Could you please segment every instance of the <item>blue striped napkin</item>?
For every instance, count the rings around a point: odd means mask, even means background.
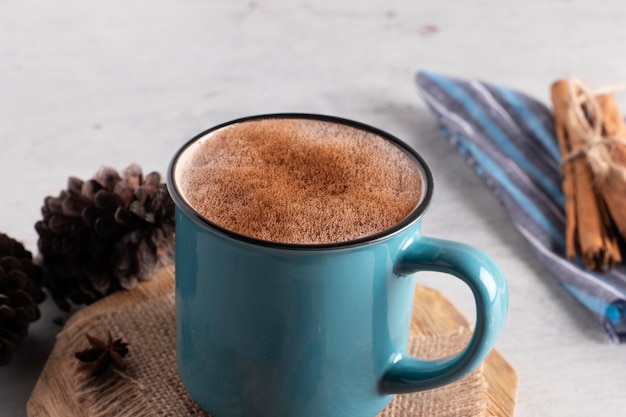
[[[604,273],[591,272],[583,268],[580,261],[568,261],[565,257],[565,232],[564,195],[561,187],[560,154],[555,134],[552,112],[546,105],[527,95],[507,88],[474,80],[464,80],[446,77],[435,73],[423,71],[418,73],[416,79],[419,91],[441,126],[441,131],[495,194],[508,211],[515,226],[534,248],[540,260],[560,283],[600,321],[612,341],[619,343],[626,342],[626,266],[622,263],[612,270]]]

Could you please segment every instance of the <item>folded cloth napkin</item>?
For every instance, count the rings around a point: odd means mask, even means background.
[[[604,273],[597,273],[584,269],[578,260],[570,261],[565,258],[565,231],[564,196],[561,186],[560,156],[551,109],[539,101],[527,95],[504,87],[473,80],[461,80],[423,71],[417,74],[416,80],[420,93],[438,120],[443,135],[450,138],[451,142],[495,194],[508,211],[515,226],[534,248],[539,259],[570,293],[598,318],[612,341],[619,343],[626,342],[626,265],[622,263],[612,270]]]

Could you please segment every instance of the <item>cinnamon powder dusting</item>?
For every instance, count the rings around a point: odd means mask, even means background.
[[[403,219],[418,205],[421,196],[422,182],[421,175],[412,158],[393,144],[371,133],[346,126],[320,121],[289,119],[264,119],[231,125],[211,133],[189,149],[193,154],[182,168],[179,182],[184,196],[195,210],[214,223],[241,234],[275,242],[303,244],[315,244],[344,242],[371,235],[389,228]]]

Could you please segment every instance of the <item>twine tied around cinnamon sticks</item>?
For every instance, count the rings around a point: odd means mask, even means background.
[[[563,188],[565,199],[566,227],[565,236],[567,257],[572,259],[579,255],[584,266],[589,269],[603,271],[622,261],[617,232],[626,238],[626,126],[612,94],[618,87],[611,87],[593,91],[581,79],[557,80],[551,87],[556,133],[562,158]]]
[[[615,181],[626,182],[626,167],[619,164],[614,160],[609,144],[614,143],[620,143],[626,145],[626,138],[613,136],[609,137],[604,133],[602,123],[603,111],[596,97],[602,94],[609,94],[626,87],[622,84],[606,87],[592,91],[582,80],[572,79],[569,83],[569,91],[571,103],[568,110],[568,121],[577,131],[584,144],[577,150],[573,151],[562,160],[564,164],[575,158],[585,155],[594,175],[604,178],[610,177]]]

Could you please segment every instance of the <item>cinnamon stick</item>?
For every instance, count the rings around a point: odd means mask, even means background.
[[[577,230],[576,223],[576,192],[574,178],[575,176],[573,164],[564,164],[562,167],[563,175],[562,186],[565,199],[566,228],[565,232],[566,252],[567,259],[573,259],[576,255],[576,234]],[[551,88],[551,95],[554,109],[555,129],[560,151],[562,157],[571,153],[572,151],[568,140],[567,115],[569,104],[569,93],[567,81],[556,81]]]
[[[602,196],[606,204],[612,218],[620,234],[626,239],[626,182],[617,180],[609,175],[604,178],[596,178],[596,185]],[[626,139],[626,124],[620,113],[614,96],[609,94],[598,95],[597,100],[603,114],[603,121],[602,125],[605,136]],[[626,167],[626,145],[618,142],[613,142],[608,144],[613,160],[619,164]]]
[[[579,134],[581,127],[569,114],[570,108],[573,104],[570,92],[570,86],[568,80],[559,80],[551,85],[551,95],[554,108],[554,115],[557,137],[563,162],[563,188],[565,196],[566,226],[566,256],[572,260],[579,252],[583,265],[587,268],[601,271],[612,267],[617,262],[622,261],[616,237],[610,231],[610,218],[605,204],[599,197],[594,186],[594,180],[592,171],[584,158],[570,158],[571,155],[581,149],[585,143]]]

